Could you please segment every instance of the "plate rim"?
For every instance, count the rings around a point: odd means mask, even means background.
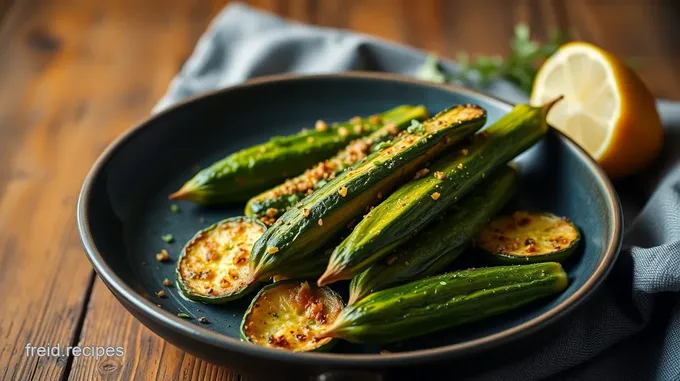
[[[197,325],[162,309],[126,284],[107,264],[95,244],[91,233],[88,208],[93,183],[111,157],[129,140],[156,119],[184,106],[219,94],[270,83],[320,79],[356,79],[393,81],[441,89],[465,94],[494,104],[506,112],[510,111],[513,105],[495,96],[449,84],[434,83],[399,74],[377,72],[352,71],[339,73],[301,74],[290,73],[261,76],[238,84],[205,92],[187,97],[144,118],[114,139],[97,158],[85,178],[79,193],[76,212],[79,235],[89,261],[100,278],[126,309],[132,308],[165,329],[199,343],[264,359],[301,364],[319,363],[330,366],[359,366],[372,368],[428,362],[470,354],[475,352],[500,346],[527,336],[566,316],[590,297],[606,278],[618,256],[622,242],[623,221],[620,200],[609,178],[590,156],[570,138],[554,128],[552,130],[573,149],[595,174],[600,186],[605,190],[606,201],[612,213],[611,239],[603,249],[603,256],[595,270],[584,284],[565,300],[544,313],[514,327],[483,337],[468,341],[432,348],[384,354],[309,353],[284,351],[245,342]],[[136,318],[141,324],[157,333],[155,329]]]

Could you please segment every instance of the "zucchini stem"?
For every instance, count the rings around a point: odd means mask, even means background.
[[[557,103],[563,99],[564,99],[564,95],[560,95],[550,101],[546,102],[541,108],[542,108],[546,116],[552,107]]]

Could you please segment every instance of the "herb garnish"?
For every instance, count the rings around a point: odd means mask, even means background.
[[[474,88],[485,88],[495,79],[504,79],[514,84],[527,94],[531,92],[534,80],[541,65],[563,45],[571,40],[568,32],[555,30],[551,31],[548,43],[541,43],[531,39],[529,26],[523,23],[516,25],[513,37],[510,41],[510,55],[504,58],[498,55],[490,56],[481,55],[471,59],[467,52],[458,52],[456,60],[460,68],[456,73],[446,73],[440,69],[438,57],[434,55],[428,56],[424,64],[415,75],[420,79],[440,83],[452,82],[464,86]],[[640,60],[630,59],[626,62],[633,71],[641,66]]]
[[[374,150],[375,151],[379,151],[385,148],[392,146],[393,143],[390,141],[384,141],[375,145]]]
[[[416,133],[421,134],[425,132],[425,130],[422,123],[415,119],[411,121],[411,125],[407,128],[407,132],[412,133]]]
[[[531,90],[534,79],[539,68],[546,59],[556,52],[558,48],[569,40],[567,33],[558,31],[552,32],[548,43],[542,44],[531,39],[529,26],[520,22],[515,28],[513,37],[510,42],[510,55],[505,58],[498,55],[492,56],[481,55],[471,59],[467,52],[460,52],[457,56],[457,62],[461,69],[455,73],[447,74],[440,70],[438,66],[438,60],[436,56],[430,56],[416,75],[421,79],[428,80],[440,83],[447,82],[452,82],[471,87],[486,87],[495,79],[500,78],[510,81],[528,94]]]

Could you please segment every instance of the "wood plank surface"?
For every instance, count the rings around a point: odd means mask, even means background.
[[[680,100],[680,73],[677,69],[680,61],[680,2],[672,0],[639,1],[631,0],[604,0],[600,1],[586,0],[563,1],[563,12],[571,27],[574,38],[591,42],[603,47],[620,57],[634,59],[637,72],[657,97]]]
[[[245,379],[231,371],[205,363],[164,342],[132,318],[94,275],[81,249],[75,222],[75,202],[82,180],[96,157],[113,138],[146,115],[193,49],[194,43],[226,1],[138,0],[21,0],[0,2],[0,204],[0,302],[0,380],[128,380],[137,379],[228,380]],[[474,54],[506,54],[515,23],[528,22],[536,38],[545,39],[552,28],[571,29],[575,38],[591,41],[623,57],[634,57],[643,64],[637,71],[657,96],[680,100],[680,40],[680,6],[673,0],[638,1],[630,0],[515,1],[493,0],[460,1],[446,0],[254,0],[249,4],[296,21],[353,30],[452,57],[462,49]],[[29,343],[35,345],[123,346],[125,357],[27,357],[25,347]],[[33,277],[24,276],[29,268]]]
[[[196,40],[215,11],[212,5],[204,9],[183,1],[153,0],[100,3],[95,1],[35,1],[18,3],[4,26],[0,42],[3,58],[0,62],[0,123],[2,130],[0,145],[0,288],[3,292],[0,304],[0,380],[61,380],[72,365],[73,357],[48,357],[26,356],[25,346],[70,345],[77,342],[91,286],[94,279],[91,267],[83,254],[76,227],[75,204],[80,186],[93,161],[110,141],[146,114],[190,53]],[[85,337],[78,344],[87,345],[89,338]],[[130,361],[140,354],[130,351]],[[124,318],[125,311],[119,309],[118,314]]]

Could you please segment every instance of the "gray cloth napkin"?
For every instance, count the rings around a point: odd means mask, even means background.
[[[680,380],[680,286],[680,103],[659,100],[658,105],[664,121],[666,132],[664,152],[656,164],[645,173],[615,184],[624,208],[625,231],[624,248],[608,281],[586,306],[573,315],[568,326],[556,333],[551,342],[523,359],[500,368],[490,367],[488,371],[473,378],[480,380],[537,380],[541,379],[606,380]],[[235,3],[225,8],[215,19],[197,45],[193,54],[170,85],[167,93],[155,107],[156,112],[184,98],[210,90],[233,85],[253,77],[281,73],[321,73],[361,70],[414,74],[424,62],[427,53],[371,37],[341,30],[313,27],[289,22],[275,16]],[[511,84],[499,80],[486,91],[514,103],[527,102],[527,97]],[[442,62],[444,69],[454,72],[458,68],[453,62]]]

